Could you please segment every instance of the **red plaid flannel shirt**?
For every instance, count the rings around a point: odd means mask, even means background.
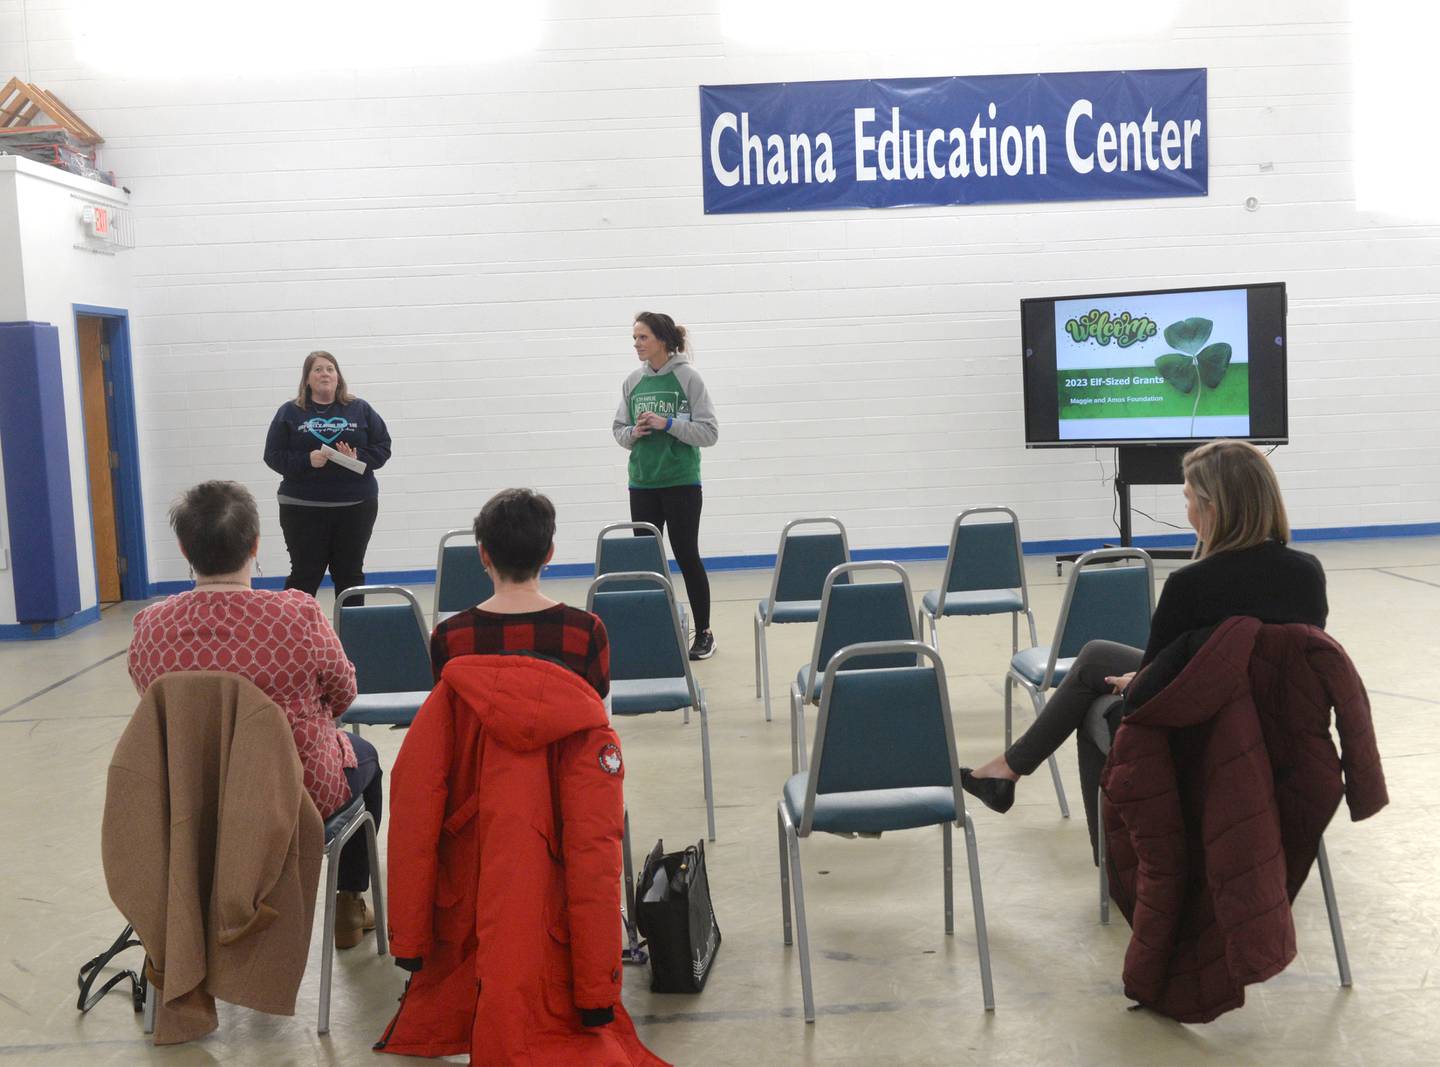
[[[554,659],[588,680],[602,698],[608,695],[610,670],[608,639],[603,623],[594,614],[563,604],[533,612],[506,614],[471,608],[438,623],[431,637],[431,656],[435,679],[439,680],[444,664],[451,658],[466,655],[526,652]]]

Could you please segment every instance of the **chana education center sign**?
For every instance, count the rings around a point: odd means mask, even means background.
[[[1188,69],[700,86],[705,213],[729,213],[1206,195],[1208,191],[1207,71]]]

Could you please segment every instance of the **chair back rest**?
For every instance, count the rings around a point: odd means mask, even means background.
[[[1011,509],[997,505],[964,510],[954,522],[946,569],[945,592],[954,592],[1019,588],[1022,592],[1022,601],[1028,609],[1028,590],[1026,586],[1018,518]],[[1006,516],[1000,521],[967,521],[971,516],[996,514]]]
[[[441,539],[437,560],[433,619],[442,613],[463,611],[494,596],[494,583],[484,568],[472,529],[460,528],[446,533]],[[447,543],[456,539],[464,539],[462,544]]]
[[[363,694],[421,691],[430,691],[434,683],[429,652],[429,635],[418,601],[408,590],[392,585],[368,585],[348,588],[336,599],[334,619],[335,628],[347,656],[355,666],[358,691]],[[380,604],[367,602],[376,597],[398,597],[403,602]],[[357,605],[348,602],[357,596],[366,596],[367,604]]]
[[[619,572],[598,577],[591,583],[587,597],[587,609],[598,616],[605,626],[609,642],[611,674],[613,680],[644,680],[686,678],[694,695],[695,689],[683,636],[680,630],[673,589],[668,580],[658,573]]]
[[[801,833],[808,833],[816,795],[886,789],[941,787],[955,789],[957,818],[963,818],[963,801],[959,795],[958,761],[944,668],[937,651],[920,642],[908,641],[854,645],[839,651],[825,671]],[[852,669],[855,660],[906,659],[910,666],[863,670]]]
[[[670,574],[659,529],[652,523],[613,523],[602,528],[597,538],[595,575],[631,572]],[[653,584],[641,580],[632,582],[610,583],[605,587],[608,592],[629,591],[655,588]],[[613,531],[625,531],[621,536],[614,536]]]
[[[810,517],[792,520],[782,529],[769,601],[771,608],[779,601],[815,601],[821,599],[826,578],[836,566],[850,562],[848,539],[843,524],[835,517]],[[792,532],[800,527],[820,527],[821,531],[798,533]]]
[[[1131,548],[1097,550],[1083,554],[1076,562],[1063,598],[1055,639],[1052,643],[1052,659],[1074,657],[1088,641],[1099,639],[1114,641],[1143,649],[1148,642],[1154,603],[1153,561],[1143,550]],[[1120,566],[1104,566],[1118,561],[1127,564]]]
[[[896,563],[887,560],[840,564],[828,575],[822,589],[821,606],[810,665],[817,677],[841,648],[860,643],[917,641],[916,618],[907,573]],[[915,662],[913,655],[891,653],[852,658],[849,670],[912,666]],[[852,575],[866,572],[887,572],[894,576],[894,581],[857,583],[850,580]]]

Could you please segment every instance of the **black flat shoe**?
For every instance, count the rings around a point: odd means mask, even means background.
[[[963,790],[980,800],[985,806],[998,813],[1006,813],[1013,805],[1015,794],[1015,782],[1006,779],[994,778],[975,778],[970,768],[961,767],[961,783]]]

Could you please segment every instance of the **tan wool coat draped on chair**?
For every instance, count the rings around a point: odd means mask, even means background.
[[[154,1043],[171,1044],[198,1038],[217,1028],[216,998],[273,1014],[291,1015],[308,954],[324,835],[322,819],[303,786],[302,770],[286,717],[260,689],[239,676],[215,672],[178,672],[165,675],[147,689],[115,749],[109,768],[102,834],[103,864],[109,893],[144,945],[159,995]]]

